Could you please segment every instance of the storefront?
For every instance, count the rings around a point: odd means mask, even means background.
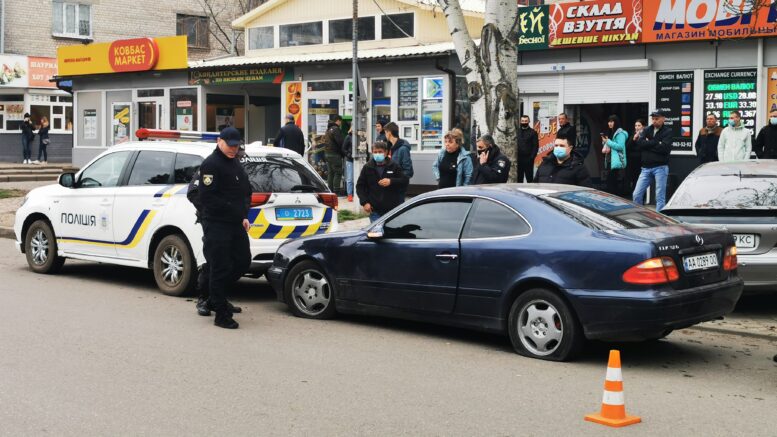
[[[33,125],[39,127],[43,118],[49,120],[51,141],[47,148],[49,162],[71,162],[73,116],[72,107],[72,97],[69,93],[59,90],[51,80],[57,73],[56,60],[52,58],[34,57],[15,55],[0,55],[0,145],[0,162],[21,162],[23,156],[20,130],[24,114],[30,112]],[[36,137],[32,146],[33,159],[37,159],[40,138]]]

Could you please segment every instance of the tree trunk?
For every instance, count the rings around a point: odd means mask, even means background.
[[[438,0],[447,21],[456,52],[468,82],[468,94],[471,105],[472,130],[474,135],[478,137],[485,134],[491,134],[502,151],[511,160],[510,181],[515,182],[517,173],[517,131],[515,119],[518,115],[518,89],[517,78],[518,52],[518,28],[517,24],[518,6],[516,0],[487,0],[484,25],[481,33],[480,46],[476,45],[467,30],[464,17],[459,0]]]

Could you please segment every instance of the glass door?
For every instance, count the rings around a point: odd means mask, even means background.
[[[136,128],[159,129],[166,129],[165,121],[163,111],[163,99],[144,99],[136,102],[137,124]]]

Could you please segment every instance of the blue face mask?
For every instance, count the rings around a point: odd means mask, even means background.
[[[554,146],[553,153],[554,155],[557,159],[562,160],[566,158],[568,156],[567,151],[565,147],[556,146],[555,148]]]
[[[728,123],[730,127],[736,127],[737,125],[735,120],[734,119],[730,119]]]
[[[777,117],[770,117],[769,121],[771,125],[777,125]]]
[[[373,154],[373,159],[374,159],[376,163],[383,163],[385,160],[385,154],[379,153],[381,154]]]

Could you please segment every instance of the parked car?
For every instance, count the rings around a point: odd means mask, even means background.
[[[714,319],[732,311],[742,292],[733,237],[727,231],[683,225],[673,219],[602,192],[568,185],[539,184],[478,186],[444,189],[416,197],[364,230],[292,240],[281,245],[267,274],[278,296],[299,317],[326,319],[340,313],[363,313],[428,321],[508,334],[517,353],[548,360],[571,360],[587,339],[618,340],[659,339],[675,329]]]
[[[685,179],[662,212],[684,223],[724,228],[733,233],[738,252],[739,272],[745,283],[745,293],[777,292],[777,160],[754,160],[738,162],[715,162],[706,164],[696,169]]]

